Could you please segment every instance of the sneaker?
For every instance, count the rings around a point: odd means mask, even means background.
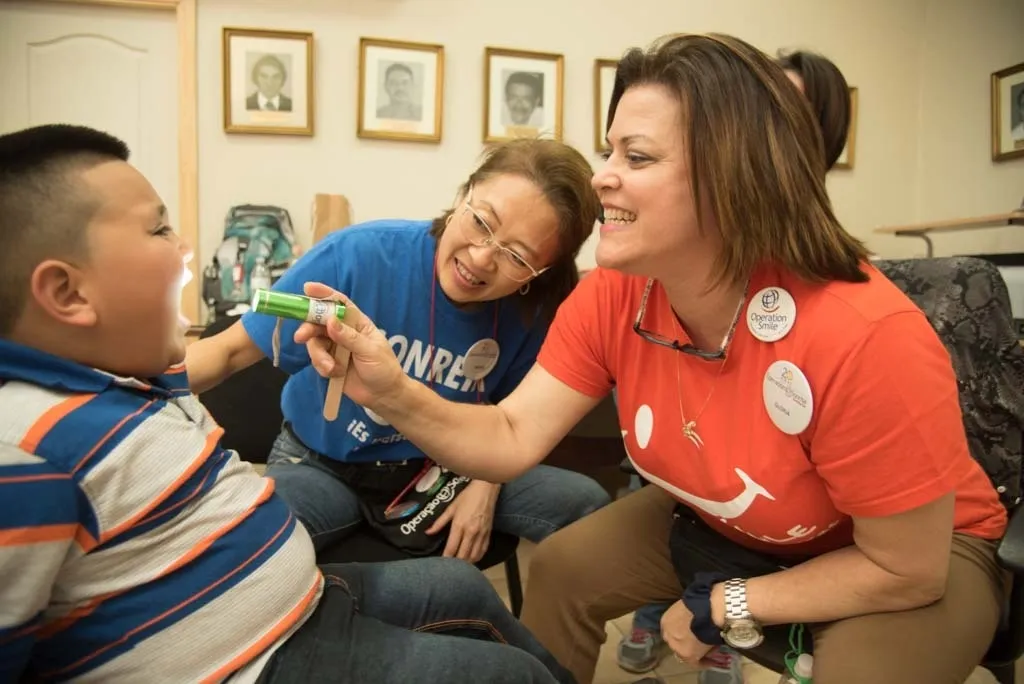
[[[698,684],[744,684],[744,679],[742,667],[742,657],[732,649],[722,646],[712,651],[704,659],[712,666],[699,672],[698,679]]]
[[[620,668],[626,671],[639,674],[648,672],[654,669],[661,659],[661,647],[664,643],[660,632],[642,629],[634,628],[628,637],[624,636],[618,644],[617,655],[617,662]]]

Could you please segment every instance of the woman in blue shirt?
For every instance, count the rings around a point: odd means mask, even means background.
[[[455,204],[434,221],[376,220],[331,233],[297,261],[274,286],[276,291],[302,293],[305,282],[322,282],[349,294],[383,331],[407,373],[455,401],[496,403],[512,391],[532,366],[555,311],[579,280],[574,260],[600,214],[600,206],[590,184],[592,169],[584,157],[570,146],[551,140],[523,139],[494,146],[459,190]],[[311,367],[307,350],[292,339],[297,323],[250,312],[228,330],[190,345],[186,362],[192,390],[201,393],[263,357],[274,358],[290,376],[281,397],[285,423],[269,457],[267,474],[320,548],[344,537],[365,518],[359,501],[398,493],[424,470],[424,454],[377,415],[343,397],[337,420],[322,417],[327,382]],[[418,520],[431,536],[449,530],[443,554],[475,562],[485,554],[492,528],[536,542],[610,501],[603,487],[584,475],[541,464],[515,481],[502,485],[473,480],[440,516]]]

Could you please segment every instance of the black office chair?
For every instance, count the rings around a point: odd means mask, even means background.
[[[288,374],[273,366],[271,359],[263,358],[252,366],[236,374],[218,386],[199,395],[200,400],[224,431],[222,446],[237,451],[242,460],[265,464],[273,444],[281,429],[283,419],[280,407],[280,397]],[[319,563],[365,562],[383,562],[406,559],[412,556],[384,542],[364,524],[351,535],[319,552],[317,559]],[[501,532],[493,532],[488,550],[476,566],[483,571],[504,562],[510,604],[514,616],[519,617],[522,605],[522,588],[517,552],[520,538]],[[200,340],[217,334],[236,322],[238,317],[220,317],[200,334]]]
[[[1024,354],[1014,324],[1006,285],[997,268],[987,261],[969,257],[939,258],[879,261],[874,264],[924,311],[950,353],[959,379],[961,406],[972,455],[991,473],[1021,457],[1024,439]],[[989,670],[1000,684],[1016,684],[1015,663],[1024,653],[1024,564],[1024,516],[1018,503],[1021,491],[1019,480],[1014,491],[1000,491],[1001,498],[1012,508],[1009,525],[996,553],[999,563],[1013,574],[1014,581],[999,627],[981,666]],[[764,667],[780,673],[786,669],[784,658],[789,645],[776,628],[759,649],[743,654]],[[640,476],[627,457],[620,464],[621,471]],[[995,471],[996,481],[1009,479]]]

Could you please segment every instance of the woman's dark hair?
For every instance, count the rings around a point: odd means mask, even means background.
[[[809,101],[818,120],[824,141],[827,168],[831,169],[841,155],[846,145],[851,117],[851,102],[848,83],[842,73],[834,63],[822,55],[808,51],[779,52],[777,61],[784,71],[791,71],[799,75],[804,85],[804,95]]]
[[[593,170],[583,155],[569,145],[550,139],[521,138],[495,145],[488,149],[481,164],[460,187],[459,196],[464,198],[471,187],[495,176],[510,175],[522,177],[535,184],[557,214],[559,247],[555,259],[546,271],[532,281],[526,294],[513,297],[523,313],[524,321],[530,324],[537,320],[551,322],[559,306],[578,284],[579,275],[575,260],[583,244],[592,233],[601,211],[599,200],[591,185]],[[449,209],[433,221],[430,233],[438,239],[442,234],[454,209]]]

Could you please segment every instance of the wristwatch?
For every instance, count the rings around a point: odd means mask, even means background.
[[[746,596],[746,579],[732,579],[724,582],[724,593],[726,608],[722,637],[729,646],[738,649],[749,649],[757,647],[764,640],[764,636],[761,625],[755,620],[748,608]]]

